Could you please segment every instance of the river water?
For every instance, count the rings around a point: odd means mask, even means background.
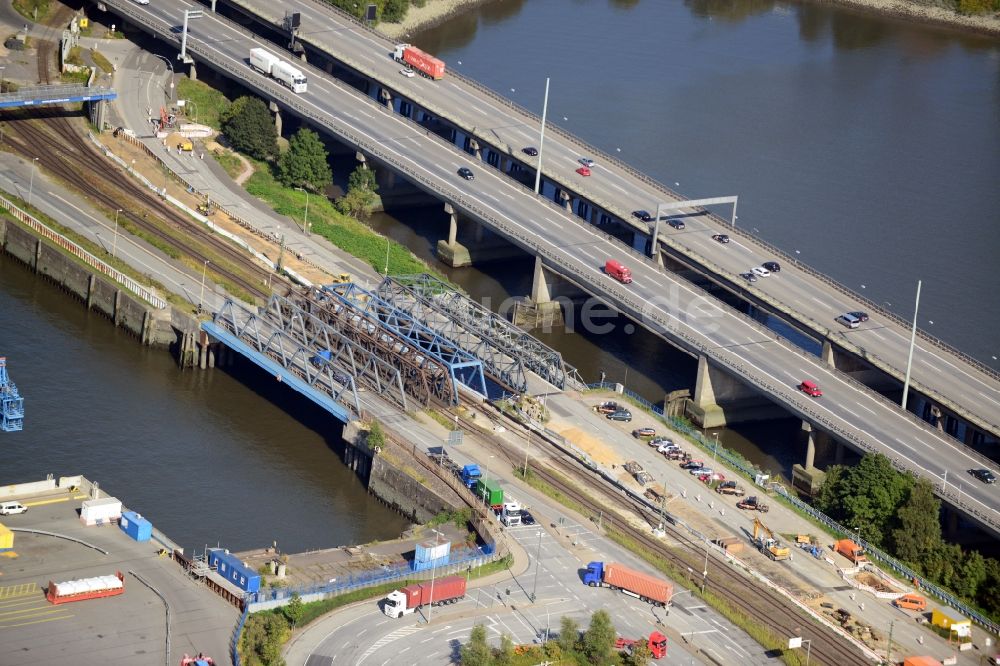
[[[0,485],[42,479],[47,475],[83,474],[150,519],[157,528],[188,549],[221,544],[235,551],[268,546],[275,540],[286,553],[398,537],[408,523],[374,499],[334,451],[341,427],[321,410],[308,407],[252,368],[237,364],[231,371],[181,371],[166,351],[144,348],[105,318],[89,312],[76,301],[6,256],[0,256],[0,355],[7,355],[9,372],[25,401],[25,430],[15,433],[0,432]]]

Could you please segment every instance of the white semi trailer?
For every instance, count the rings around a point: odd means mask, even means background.
[[[304,74],[297,68],[262,48],[255,48],[250,50],[250,64],[252,68],[276,80],[298,94],[306,93],[307,88],[307,80]]]

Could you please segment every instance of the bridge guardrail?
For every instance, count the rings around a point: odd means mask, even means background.
[[[361,138],[332,118],[328,119],[309,108],[278,85],[254,74],[248,68],[237,68],[206,53],[197,40],[188,40],[188,50],[213,65],[262,90],[289,108],[345,138],[368,154],[393,167],[411,179],[497,228],[524,248],[547,260],[550,265],[561,266],[575,277],[570,280],[586,283],[593,294],[599,296],[614,295],[613,299],[604,299],[610,307],[616,308],[614,301],[627,305],[637,318],[652,320],[676,337],[683,339],[691,348],[688,353],[702,354],[736,370],[760,390],[771,394],[786,405],[807,415],[813,422],[822,424],[830,431],[862,450],[872,452],[877,451],[857,429],[849,431],[800,401],[787,387],[777,387],[722,354],[712,345],[697,340],[658,316],[644,312],[643,306],[626,295],[623,290],[604,281],[598,282],[535,241],[512,229],[505,223],[469,200],[463,194],[447,189],[435,181],[425,179],[408,165],[390,155],[380,147]],[[755,320],[723,303],[718,302],[703,290],[693,285],[685,285],[691,292],[703,296],[723,311],[742,320],[770,340],[782,344],[782,348],[814,363],[816,358],[792,344],[785,344],[781,338]],[[940,494],[989,525],[1000,529],[999,519],[945,490]],[[655,271],[660,269],[652,259],[628,246],[618,244],[623,250]],[[891,405],[899,412],[898,406],[844,374],[843,379],[858,389]],[[384,106],[350,88],[344,88],[349,93],[385,111]],[[136,16],[139,22],[156,29],[144,16],[127,7],[121,12]],[[929,432],[931,426],[907,411],[912,424]],[[617,243],[617,239],[588,224],[587,228],[595,234]],[[426,132],[454,152],[465,153],[435,134]],[[543,196],[541,200],[563,215],[567,211]],[[967,454],[980,459],[984,458],[965,446]],[[586,223],[571,214],[570,219],[583,227]],[[320,70],[307,64],[303,66],[319,75]],[[897,457],[892,462],[899,469],[904,469]],[[964,446],[955,440],[956,449]],[[928,479],[937,479],[928,472]]]

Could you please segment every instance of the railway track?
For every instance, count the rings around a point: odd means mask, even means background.
[[[79,192],[109,210],[121,210],[121,218],[199,263],[209,261],[213,272],[256,298],[265,299],[270,294],[265,286],[274,276],[266,269],[251,261],[246,253],[174,209],[145,187],[122,174],[119,169],[84,143],[79,133],[60,112],[50,110],[34,114],[34,118],[12,118],[8,121],[11,131],[7,142],[25,157],[38,160],[41,165],[62,178]],[[139,210],[152,211],[176,233],[170,233]],[[38,126],[43,118],[45,126]]]
[[[679,571],[692,571],[695,580],[689,580],[689,584],[696,587],[699,573],[706,570],[705,590],[721,598],[748,617],[755,618],[779,637],[801,636],[812,641],[810,662],[831,666],[870,666],[873,662],[853,644],[833,629],[821,624],[774,590],[756,582],[724,562],[712,557],[706,558],[706,544],[693,538],[689,533],[664,521],[663,525],[667,538],[678,545],[668,546],[650,534],[651,530],[633,528],[625,517],[627,513],[638,514],[651,528],[660,524],[659,513],[607,486],[604,481],[586,473],[575,461],[567,460],[563,454],[551,447],[549,461],[532,460],[531,472],[577,505],[586,508],[587,517],[597,522],[599,511],[605,520],[614,518],[614,528],[636,543],[643,549],[669,563]],[[489,445],[515,469],[523,465],[523,457],[498,444]],[[567,480],[580,478],[587,487],[585,491]],[[476,429],[475,425],[468,423],[470,429]]]

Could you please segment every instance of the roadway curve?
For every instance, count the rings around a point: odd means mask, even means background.
[[[526,196],[523,187],[494,169],[479,169],[476,181],[468,182],[455,175],[458,167],[477,167],[477,160],[313,67],[303,66],[309,77],[309,92],[297,96],[252,71],[247,64],[249,49],[260,45],[243,28],[207,12],[203,18],[191,22],[188,47],[194,55],[309,118],[385,162],[423,188],[484,221],[588,291],[639,320],[652,331],[694,353],[702,353],[797,414],[857,448],[884,453],[898,465],[933,481],[941,493],[943,472],[948,471],[948,484],[941,495],[999,533],[1000,513],[994,488],[969,480],[965,470],[983,465],[982,459],[938,431],[810,355],[680,278],[665,273],[651,261],[622,247],[621,243],[552,203]],[[177,44],[178,11],[197,6],[178,0],[142,6],[120,0],[105,0],[106,4]],[[632,267],[635,281],[627,287],[603,275],[602,267],[607,257],[623,258]],[[804,376],[818,381],[826,393],[819,401],[809,398],[795,388]]]
[[[776,259],[786,267],[779,279],[760,281],[746,289],[817,336],[828,338],[900,380],[904,378],[910,334],[908,323],[751,235],[735,233],[726,222],[712,215],[689,220],[686,230],[674,230],[662,224],[660,240],[692,258],[723,279],[742,284],[739,274],[766,261]],[[442,81],[433,82],[422,77],[405,78],[399,72],[400,67],[389,56],[394,43],[326,4],[315,0],[289,0],[278,5],[260,0],[233,0],[233,4],[251,12],[276,25],[281,25],[285,12],[301,12],[303,27],[298,37],[371,78],[380,81],[442,118],[509,153],[534,169],[539,158],[525,155],[521,148],[538,145],[540,118],[476,83],[450,71]],[[656,202],[677,202],[685,198],[549,124],[542,157],[545,176],[647,233],[647,226],[631,216],[633,209],[656,211]],[[1000,438],[1000,374],[922,332],[913,359],[910,386]],[[857,330],[845,330],[833,321],[840,313],[865,309],[872,319]],[[598,158],[590,179],[575,173],[580,157]],[[710,238],[721,231],[733,235],[736,242],[724,248]]]

